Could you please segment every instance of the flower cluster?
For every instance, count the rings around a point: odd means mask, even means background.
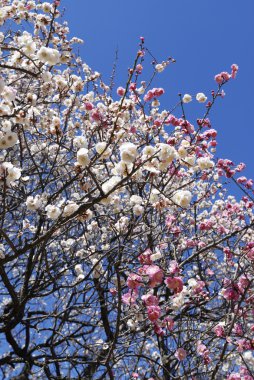
[[[186,93],[172,108],[172,112],[160,109],[158,98],[165,93],[163,87],[153,87],[154,78],[172,63],[173,59],[153,63],[153,77],[146,76],[144,68],[148,51],[142,38],[132,67],[128,71],[127,81],[117,88],[115,100],[111,85],[103,82],[101,74],[93,70],[75,54],[74,44],[82,42],[76,37],[69,39],[69,25],[60,22],[60,1],[0,0],[0,23],[5,31],[0,34],[0,194],[1,198],[0,257],[0,337],[2,343],[1,370],[4,378],[59,378],[66,375],[82,378],[148,378],[156,380],[171,375],[176,378],[201,378],[205,372],[208,378],[253,379],[250,369],[253,364],[253,268],[254,252],[253,213],[253,180],[239,174],[244,170],[244,164],[235,165],[230,159],[216,159],[217,132],[212,126],[209,114],[217,99],[223,97],[222,88],[238,71],[237,65],[232,65],[231,73],[223,72],[214,77],[219,86],[218,93],[212,92],[212,103],[202,91],[195,95],[202,113],[194,123],[182,114],[193,97]],[[229,195],[225,179],[236,183],[244,192],[243,198]]]

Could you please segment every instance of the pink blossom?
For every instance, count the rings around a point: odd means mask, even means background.
[[[129,89],[131,90],[129,91],[135,91],[136,89],[136,83],[132,82],[134,83],[130,83]]]
[[[253,187],[253,183],[254,183],[252,179],[249,179],[245,185],[245,186],[247,189],[251,189]]]
[[[239,294],[235,288],[231,287],[222,289],[222,292],[221,292],[224,298],[229,301],[231,300],[233,301],[237,301],[239,298]]]
[[[175,353],[174,356],[180,361],[184,360],[186,358],[187,354],[187,352],[182,348],[178,348]]]
[[[142,296],[141,298],[143,302],[144,302],[146,306],[157,305],[158,305],[159,302],[158,297],[155,296],[149,293],[147,294]]]
[[[135,303],[137,298],[137,291],[135,290],[131,290],[133,291],[129,291],[122,296],[122,302],[127,305],[131,305]]]
[[[164,282],[168,288],[174,291],[174,293],[180,293],[183,289],[183,282],[181,278],[179,277],[167,277]]]
[[[202,292],[204,287],[205,287],[205,282],[200,280],[198,280],[197,283],[194,288],[194,293],[195,293],[197,294]]]
[[[200,341],[198,341],[197,344],[197,354],[203,357],[204,361],[205,364],[209,364],[211,360],[209,356],[209,351],[206,346],[207,345],[205,345]]]
[[[94,109],[91,114],[92,119],[95,121],[100,121],[101,119],[102,118],[100,113],[98,109]]]
[[[178,264],[176,260],[171,260],[169,264],[169,273],[172,275],[176,274],[180,272],[180,269]]]
[[[216,325],[213,330],[217,337],[224,337],[225,335],[224,327],[221,325]]]
[[[92,103],[90,102],[85,102],[84,106],[85,104],[85,108],[87,111],[91,111],[94,107]]]
[[[248,287],[250,282],[248,278],[244,275],[241,275],[239,279],[237,284],[238,288],[242,294],[243,292],[244,294],[245,289]]]
[[[241,172],[242,171],[246,168],[246,164],[242,163],[241,163],[237,165],[236,170],[237,172]]]
[[[241,380],[241,378],[240,374],[234,373],[230,374],[227,378],[227,380]]]
[[[206,272],[208,276],[210,276],[214,275],[214,271],[209,268],[207,268]]]
[[[125,89],[122,87],[118,87],[117,89],[117,93],[119,96],[123,96],[125,92]]]
[[[251,260],[254,260],[254,249],[253,248],[251,249],[247,252],[247,258]]]
[[[160,269],[160,267],[156,265],[150,265],[148,266],[144,266],[144,272],[149,278],[149,286],[153,288],[154,287],[161,284],[164,276],[162,269]]]
[[[176,217],[172,215],[167,215],[166,218],[165,222],[167,227],[170,228],[171,228],[171,227],[174,223],[176,221]]]
[[[143,66],[140,64],[139,63],[136,67],[136,71],[137,73],[141,73],[143,69]]]
[[[245,350],[250,350],[252,349],[252,345],[250,341],[251,340],[243,339],[239,339],[237,342],[238,347],[237,350],[239,352],[243,352]]]
[[[228,247],[225,247],[223,250],[224,254],[225,253],[227,260],[230,260],[233,256],[233,255],[231,251]]]
[[[174,321],[173,319],[169,317],[165,317],[163,320],[163,326],[164,324],[166,328],[170,331],[172,331],[174,327]]]
[[[154,331],[157,335],[162,336],[164,335],[164,332],[162,328],[161,329],[161,325],[160,327],[156,322],[154,325]]]
[[[231,76],[234,80],[239,69],[238,65],[236,64],[232,64],[231,67],[231,71],[232,69],[231,74]]]
[[[215,75],[215,81],[219,84],[221,84],[227,82],[231,77],[231,75],[227,72],[222,72],[219,74]]]
[[[142,280],[141,276],[138,275],[134,273],[133,273],[129,274],[129,275],[127,279],[127,286],[131,289],[136,289],[141,286],[142,282]]]
[[[153,89],[148,91],[145,95],[144,97],[144,101],[147,102],[151,100],[155,97],[158,97],[164,94],[164,92],[165,92],[163,88],[153,88]]]
[[[160,307],[155,305],[150,305],[152,306],[148,306],[147,311],[149,320],[152,322],[153,322],[157,321],[161,314],[161,309]]]
[[[138,256],[139,263],[140,262],[143,266],[145,264],[149,265],[153,263],[153,261],[151,259],[152,251],[150,249],[146,249],[142,254]]]
[[[110,288],[109,291],[110,292],[112,296],[116,296],[117,294],[118,293],[116,288]]]
[[[242,326],[238,323],[237,322],[234,326],[233,331],[238,335],[243,335],[243,331]]]
[[[165,124],[172,124],[173,126],[177,126],[179,125],[179,121],[178,118],[177,118],[173,115],[169,115],[167,119],[165,120]]]

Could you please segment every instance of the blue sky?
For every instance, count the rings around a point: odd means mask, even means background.
[[[172,55],[177,62],[159,75],[155,84],[165,88],[166,93],[160,103],[163,109],[170,109],[178,100],[178,92],[194,94],[198,92],[210,93],[211,89],[216,89],[214,75],[221,71],[229,71],[232,63],[237,63],[240,69],[237,78],[225,86],[226,97],[218,101],[210,117],[214,128],[218,130],[218,156],[231,159],[235,162],[245,162],[247,166],[246,175],[254,177],[253,145],[254,141],[254,125],[252,113],[254,106],[254,81],[253,76],[254,64],[254,0],[245,0],[241,3],[237,0],[138,0],[97,0],[92,1],[80,0],[62,0],[62,7],[66,8],[64,19],[69,22],[71,34],[84,39],[85,44],[80,47],[80,55],[93,69],[102,73],[104,81],[108,83],[112,68],[116,49],[118,48],[118,56],[116,85],[124,84],[127,77],[127,70],[133,63],[140,36],[145,36],[145,43],[159,62]],[[187,117],[193,122],[204,114],[204,105],[193,102],[186,106]],[[148,56],[147,65],[152,61]]]

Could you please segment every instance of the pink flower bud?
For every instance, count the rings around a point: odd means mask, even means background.
[[[119,96],[123,96],[125,92],[125,89],[122,87],[118,87],[117,89],[117,93]]]

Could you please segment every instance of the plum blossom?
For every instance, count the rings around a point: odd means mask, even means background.
[[[133,273],[129,274],[129,275],[127,279],[127,286],[131,289],[136,289],[142,285],[142,277],[134,273]]]
[[[83,167],[85,167],[89,165],[90,161],[88,154],[88,149],[84,148],[82,148],[78,150],[77,155],[77,160],[78,164],[82,166]]]
[[[26,205],[28,210],[32,210],[33,211],[37,210],[41,207],[41,203],[42,204],[40,195],[36,195],[35,197],[31,196],[28,196],[26,200]]]
[[[192,197],[192,195],[190,191],[186,190],[180,190],[176,192],[173,197],[173,200],[177,205],[182,207],[185,208],[189,207]]]
[[[180,293],[183,289],[183,282],[181,277],[167,277],[164,282],[165,282],[166,286],[170,289],[174,291],[174,293]]]
[[[143,267],[143,273],[149,277],[149,286],[153,288],[156,286],[161,284],[164,276],[164,274],[162,270],[159,266],[155,265],[147,265]]]
[[[152,322],[156,322],[160,316],[161,314],[161,310],[159,306],[155,305],[152,305],[147,307],[148,319]]]
[[[10,162],[4,162],[2,163],[2,167],[5,171],[6,175],[6,182],[7,186],[12,185],[14,185],[15,181],[19,179],[21,176],[21,169],[16,167]]]
[[[141,298],[143,302],[144,302],[146,306],[157,305],[158,305],[159,301],[158,297],[153,295],[154,294],[148,293],[144,295]]]
[[[203,170],[210,169],[214,167],[214,162],[208,157],[201,157],[197,159],[197,163],[200,169]]]
[[[178,348],[175,353],[174,355],[179,361],[183,361],[187,356],[187,354],[186,350],[182,348]]]
[[[60,58],[60,54],[58,50],[43,46],[42,46],[37,53],[37,57],[41,62],[46,63],[52,66],[56,65],[59,62]]]
[[[197,93],[196,98],[196,99],[199,103],[203,103],[206,102],[207,98],[204,93]]]
[[[121,160],[126,163],[133,163],[135,160],[137,156],[138,152],[137,153],[137,148],[133,143],[127,142],[123,144],[120,147]]]
[[[128,293],[123,294],[122,299],[123,303],[127,305],[132,305],[136,303],[137,297],[137,291],[135,290],[131,290],[127,292]]]
[[[48,218],[53,220],[57,220],[61,214],[61,209],[58,207],[54,205],[47,205],[45,209]]]
[[[192,96],[188,94],[185,94],[182,99],[183,103],[188,103],[192,101]]]
[[[225,336],[225,332],[224,328],[222,324],[219,324],[215,326],[213,330],[217,337],[223,337]]]

